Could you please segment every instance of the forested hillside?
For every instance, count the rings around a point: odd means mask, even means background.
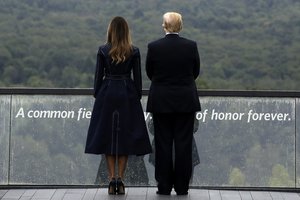
[[[141,49],[142,56],[143,70],[147,48],[147,43],[164,35],[161,26],[163,13],[167,11],[177,11],[183,14],[184,28],[181,35],[197,41],[201,59],[201,77],[197,80],[198,88],[203,89],[261,89],[284,90],[297,90],[300,85],[300,2],[296,0],[167,0],[154,0],[148,1],[138,0],[22,0],[0,0],[0,87],[72,87],[92,87],[94,74],[96,53],[99,45],[105,42],[106,29],[111,17],[118,15],[123,16],[128,20],[132,33],[134,44]],[[143,71],[145,89],[149,86],[149,82]]]

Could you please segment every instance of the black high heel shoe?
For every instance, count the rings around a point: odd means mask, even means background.
[[[116,185],[117,187],[116,183],[117,183],[115,178],[112,178],[112,179],[109,184],[108,189],[108,194],[113,195],[115,195],[117,193],[117,189]]]
[[[122,195],[125,194],[125,187],[123,182],[121,178],[119,177],[117,180],[117,184],[116,182],[117,188],[117,193]]]

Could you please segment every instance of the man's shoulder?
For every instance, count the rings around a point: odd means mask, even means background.
[[[189,43],[195,45],[196,43],[196,41],[183,37],[179,37],[180,39],[181,40],[187,43]]]
[[[181,37],[177,37],[173,39],[175,40],[172,39],[173,42],[178,41],[179,41],[192,44],[195,45],[196,43],[196,41],[183,37],[179,36]],[[164,42],[169,41],[164,37],[153,41],[149,43],[148,42],[148,46],[153,46],[158,45]]]
[[[165,40],[165,38],[160,38],[158,39],[157,39],[148,43],[148,46],[154,46],[161,43],[161,42]]]

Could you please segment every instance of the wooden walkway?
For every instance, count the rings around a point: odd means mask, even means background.
[[[178,196],[172,192],[171,196],[157,195],[156,192],[156,187],[131,187],[126,189],[126,195],[107,195],[107,188],[103,188],[97,189],[98,188],[80,189],[7,189],[0,189],[0,199],[3,200],[119,200],[165,200],[169,199],[184,200],[300,200],[300,194],[296,193],[283,192],[259,191],[239,191],[217,190],[194,189],[190,189],[188,196]]]

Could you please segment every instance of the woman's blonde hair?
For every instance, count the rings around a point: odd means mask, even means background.
[[[181,31],[182,29],[182,17],[179,13],[173,12],[168,12],[163,15],[163,26],[166,31],[172,33],[177,33]]]
[[[124,18],[118,16],[113,18],[108,27],[107,34],[107,41],[111,46],[111,50],[110,48],[109,54],[114,62],[118,63],[123,62],[132,54],[132,42],[131,38],[128,24]]]

